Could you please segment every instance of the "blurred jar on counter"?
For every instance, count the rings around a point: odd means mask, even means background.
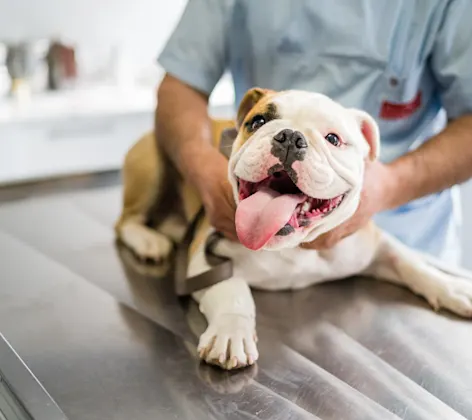
[[[55,90],[65,88],[73,84],[77,77],[77,62],[74,48],[63,44],[57,41],[51,43],[46,59],[48,67],[48,89]]]
[[[31,41],[0,42],[0,92],[2,89],[2,73],[5,78],[5,68],[9,79],[9,85],[6,93],[13,97],[25,97],[31,94],[49,90],[58,90],[72,85],[77,76],[77,67],[74,48],[65,45],[58,41],[39,40]]]
[[[42,90],[46,87],[46,83],[47,66],[44,59],[49,43],[47,40],[36,40],[26,41],[6,42],[2,43],[6,51],[5,64],[10,80],[10,84],[8,93],[12,96],[25,95]]]

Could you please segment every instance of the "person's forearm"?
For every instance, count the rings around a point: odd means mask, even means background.
[[[208,97],[200,93],[171,76],[166,76],[160,86],[158,92],[158,105],[156,110],[155,125],[156,139],[159,145],[184,177],[197,186],[205,181],[202,178],[204,172],[202,168],[208,168],[208,162],[209,156],[216,161],[220,158],[211,144],[211,123],[208,113]]]
[[[457,184],[463,183],[472,177],[472,115],[468,115],[451,122],[442,132],[425,143],[417,149],[403,156],[387,165],[392,176],[385,199],[384,210],[394,208],[416,199],[445,189]]]

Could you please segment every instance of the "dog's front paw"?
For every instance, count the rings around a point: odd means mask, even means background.
[[[210,364],[216,365],[227,370],[235,369],[253,365],[258,358],[258,352],[256,344],[257,339],[255,331],[255,320],[240,315],[226,314],[219,317],[209,324],[206,331],[200,338],[198,352],[201,359]]]
[[[428,296],[427,298],[431,305],[437,310],[443,308],[463,317],[470,318],[472,317],[472,281],[448,276],[448,280],[442,284],[441,288],[438,288],[437,293]]]

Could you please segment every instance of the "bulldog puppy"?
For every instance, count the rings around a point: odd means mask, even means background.
[[[233,144],[229,163],[228,180],[232,187],[236,204],[236,228],[240,244],[223,239],[215,247],[216,253],[232,258],[234,277],[193,294],[208,322],[207,330],[201,335],[198,349],[201,359],[226,369],[232,369],[254,364],[259,356],[256,343],[255,308],[250,287],[272,291],[303,288],[318,283],[359,275],[366,275],[407,287],[427,300],[434,309],[444,308],[464,317],[472,317],[472,275],[438,266],[433,260],[410,249],[371,223],[329,250],[319,251],[302,249],[299,245],[313,240],[349,219],[358,207],[362,187],[365,159],[376,159],[379,152],[379,131],[374,119],[363,111],[345,108],[324,95],[301,91],[276,92],[255,88],[246,94],[240,105],[236,120],[237,136]],[[189,222],[201,204],[197,193],[183,181],[174,176],[169,184],[169,170],[156,147],[153,136],[149,134],[139,141],[129,152],[124,165],[124,209],[116,228],[117,236],[141,257],[161,260],[169,255],[172,243],[169,235],[178,241],[182,234],[175,235],[175,227]],[[188,275],[193,276],[210,269],[205,259],[204,242],[212,230],[207,222],[202,224],[192,245]],[[156,203],[165,206],[164,195],[155,196],[164,190],[178,193],[179,206],[160,218],[159,232],[148,222],[156,210]],[[219,137],[223,123],[214,122],[214,139]],[[174,219],[172,228],[166,225],[171,215]],[[176,220],[178,209],[181,215],[180,221]]]

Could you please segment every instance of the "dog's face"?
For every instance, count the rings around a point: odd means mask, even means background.
[[[312,240],[342,223],[352,216],[358,206],[363,178],[365,158],[375,159],[378,153],[379,141],[378,127],[373,119],[363,111],[345,108],[322,94],[299,91],[276,92],[255,88],[247,92],[241,103],[237,116],[238,135],[234,143],[229,163],[229,179],[232,185],[237,206],[236,219],[236,230],[242,244],[253,250],[264,249],[273,250],[293,247]]]

